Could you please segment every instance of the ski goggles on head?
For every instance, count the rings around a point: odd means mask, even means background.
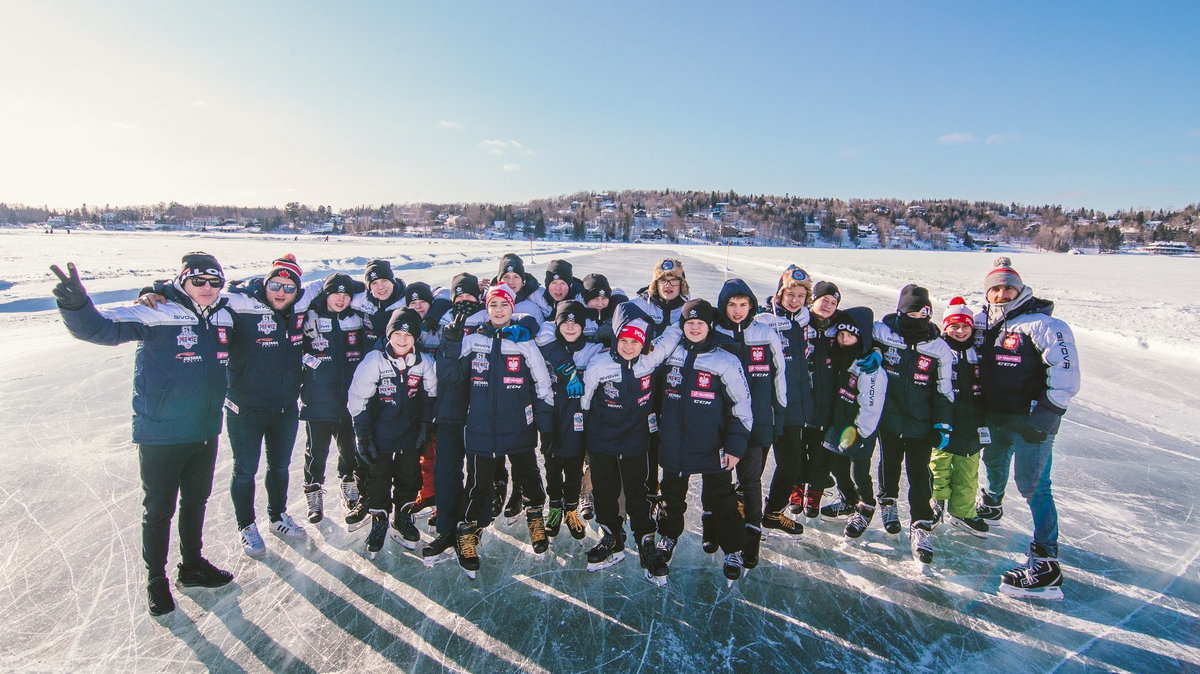
[[[282,292],[289,295],[296,293],[298,289],[295,284],[287,284],[276,281],[269,281],[266,285],[267,290],[274,292]]]
[[[670,271],[674,269],[677,265],[675,261],[671,259],[665,259],[660,262],[659,268],[664,271]]]
[[[784,276],[788,276],[792,279],[798,281],[803,281],[809,278],[806,272],[799,267],[791,266]]]
[[[195,287],[201,287],[208,286],[219,289],[225,285],[225,281],[220,278],[205,278],[194,276],[187,279],[188,283]]]

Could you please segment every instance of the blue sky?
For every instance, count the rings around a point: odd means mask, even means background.
[[[937,3],[527,2],[480,3],[156,2],[40,2],[0,3],[4,45],[0,76],[0,201],[66,206],[170,201],[263,205],[299,201],[338,207],[395,201],[517,201],[590,189],[673,188],[839,197],[956,198],[1088,206],[1099,209],[1180,207],[1200,200],[1200,3]]]

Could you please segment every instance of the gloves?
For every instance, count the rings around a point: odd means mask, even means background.
[[[379,455],[377,447],[371,438],[363,436],[359,436],[357,440],[357,445],[356,449],[358,457],[362,463],[368,466],[373,466],[375,461]]]
[[[858,439],[858,435],[856,426],[852,425],[844,429],[840,436],[838,448],[843,452],[854,446]]]
[[[882,361],[880,352],[876,350],[872,350],[869,354],[856,361],[857,366],[864,374],[871,374],[877,371],[881,365]]]
[[[499,329],[500,336],[508,339],[516,343],[528,341],[532,338],[532,333],[526,327],[516,324]]]
[[[415,448],[418,453],[423,453],[423,452],[431,437],[431,424],[426,422],[422,422],[419,427],[415,445]]]
[[[934,425],[934,429],[938,436],[937,443],[933,448],[937,450],[944,450],[950,443],[952,428],[949,424],[940,423]]]
[[[556,372],[566,379],[565,390],[569,398],[578,398],[582,396],[584,392],[584,387],[583,383],[579,377],[575,366],[573,362],[567,361],[557,367]]]
[[[436,334],[440,324],[438,318],[431,316],[426,316],[422,322],[422,329],[424,334]]]
[[[61,280],[52,291],[57,301],[58,306],[64,310],[73,311],[79,310],[87,306],[89,299],[86,291],[79,277],[76,266],[72,263],[67,264],[69,276],[63,273],[57,265],[50,266],[51,271]]]
[[[1027,442],[1035,444],[1043,442],[1052,434],[1056,434],[1060,424],[1061,416],[1065,414],[1065,410],[1054,405],[1044,397],[1036,402],[1032,409],[1025,425],[1019,429],[1021,434]]]

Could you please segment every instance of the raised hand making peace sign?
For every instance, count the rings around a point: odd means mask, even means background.
[[[72,263],[67,264],[69,276],[62,271],[57,265],[51,265],[50,269],[61,281],[52,289],[60,308],[72,311],[81,309],[88,304],[88,295],[80,279],[76,266]]]

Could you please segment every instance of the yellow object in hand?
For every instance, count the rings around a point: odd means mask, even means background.
[[[858,438],[857,430],[855,426],[851,425],[844,430],[841,435],[838,449],[845,450],[854,445]]]

